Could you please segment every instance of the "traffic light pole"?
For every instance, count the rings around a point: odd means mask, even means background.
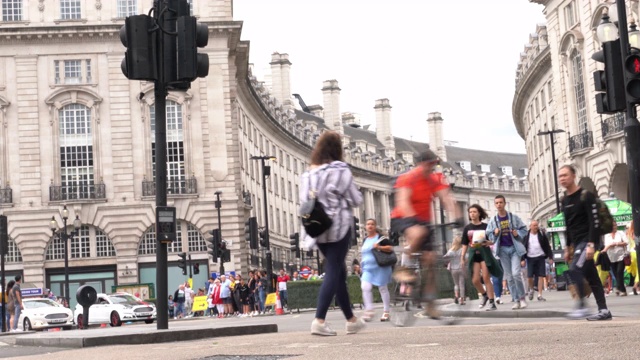
[[[261,157],[262,175],[262,182],[264,205],[264,210],[265,218],[264,216],[265,230],[266,263],[267,261],[266,268],[268,279],[268,293],[272,293],[274,291],[273,286],[273,273],[272,254],[270,248],[269,223],[268,209],[267,196],[266,178],[265,169],[265,157]]]
[[[217,210],[218,224],[218,228],[220,236],[220,240],[222,239],[221,234],[221,203],[220,196],[222,192],[220,191],[216,191],[215,194],[216,196],[215,207]],[[224,255],[221,251],[220,254],[219,271],[221,275],[225,274],[224,261]]]
[[[163,31],[157,31],[156,56],[156,64],[158,64],[158,79],[154,85],[155,107],[155,157],[156,171],[155,175],[156,207],[167,206],[167,181],[166,177],[167,171],[166,158],[167,160],[166,145],[166,97],[168,93],[164,77],[164,60],[163,56],[164,46],[164,36],[171,36],[165,35]],[[167,257],[168,253],[167,244],[156,241],[157,246],[156,257],[156,273],[157,299],[156,303],[157,313],[157,330],[168,330],[168,304],[166,300],[168,296],[168,261]],[[159,23],[160,19],[162,0],[154,0],[154,17]]]
[[[636,238],[640,235],[640,155],[637,151],[640,151],[640,123],[638,122],[635,104],[628,102],[627,103],[624,131],[627,162],[628,169],[630,201],[632,206],[632,214],[634,226],[634,234]],[[616,0],[618,15],[618,28],[620,37],[621,53],[624,62],[630,51],[626,13],[626,5],[624,0]],[[640,257],[640,246],[636,246],[636,252]],[[624,66],[624,63],[619,66]]]

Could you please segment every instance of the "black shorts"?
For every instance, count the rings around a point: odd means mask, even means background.
[[[412,217],[407,218],[392,218],[390,223],[391,231],[396,232],[402,234],[410,227],[415,225],[419,225],[427,227],[429,224],[428,222],[424,222]],[[434,251],[435,249],[433,238],[433,230],[429,229],[426,239],[423,240],[419,250],[426,251]]]
[[[531,258],[527,257],[527,268],[528,278],[533,278],[535,274],[540,277],[546,277],[546,269],[545,264],[546,256],[542,255],[542,256]]]
[[[472,262],[476,263],[480,263],[484,262],[484,259],[481,254],[479,250],[477,250],[473,249]]]

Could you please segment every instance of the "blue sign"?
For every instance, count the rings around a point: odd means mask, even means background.
[[[21,294],[23,297],[42,296],[43,296],[43,289],[41,288],[29,288],[25,289],[21,289]]]
[[[219,278],[220,275],[219,272],[212,272],[211,275],[211,277],[215,279]],[[236,272],[234,271],[229,271],[225,272],[226,276],[232,275],[235,276],[236,274]]]

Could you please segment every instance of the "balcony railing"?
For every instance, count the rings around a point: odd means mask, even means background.
[[[12,202],[12,190],[10,187],[6,187],[8,188],[0,189],[0,204],[11,204]]]
[[[569,147],[570,153],[572,153],[591,148],[593,147],[593,136],[591,131],[588,131],[581,134],[576,135],[569,137]]]
[[[195,177],[191,177],[193,178],[182,180],[167,180],[167,195],[182,194],[197,194],[197,181]],[[156,187],[154,181],[143,181],[142,186],[143,196],[156,196]]]
[[[603,139],[623,132],[624,130],[624,113],[619,113],[615,115],[605,119],[601,122],[602,134]]]
[[[78,200],[87,199],[106,199],[106,190],[105,184],[75,184],[71,185],[60,186],[50,185],[50,201]]]

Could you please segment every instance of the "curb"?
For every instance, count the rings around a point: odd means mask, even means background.
[[[491,318],[546,318],[563,317],[566,315],[566,311],[552,310],[530,310],[524,309],[520,310],[500,311],[487,311],[483,309],[474,310],[464,309],[454,309],[450,306],[444,306],[440,311],[443,316],[460,317]]]
[[[269,333],[278,333],[278,328],[276,324],[267,324],[265,325],[239,326],[216,328],[183,329],[171,330],[155,330],[147,332],[133,332],[126,334],[116,334],[112,335],[96,334],[91,334],[92,330],[86,330],[86,336],[72,336],[61,334],[58,336],[45,336],[37,335],[16,338],[16,345],[27,346],[57,347],[72,348],[82,348],[112,345],[139,345],[143,344],[198,340],[207,338],[262,334]]]

